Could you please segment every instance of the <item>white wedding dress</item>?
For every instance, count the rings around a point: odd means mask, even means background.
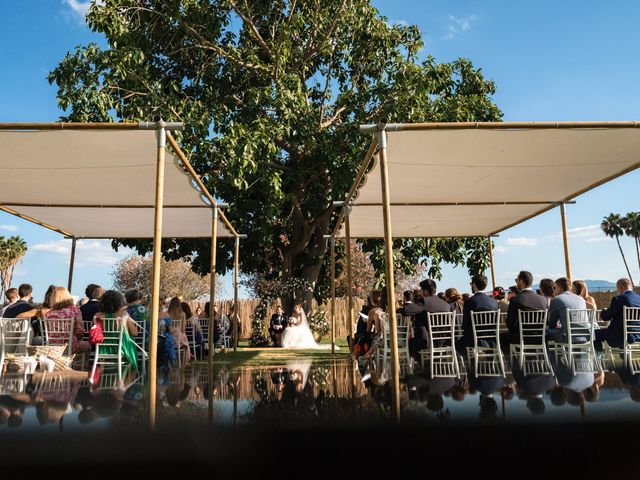
[[[289,349],[331,349],[331,344],[325,344],[323,345],[316,343],[311,330],[308,325],[304,311],[303,310],[299,317],[293,315],[290,317],[295,323],[287,327],[284,331],[282,338],[282,348]],[[336,344],[336,349],[340,348]]]

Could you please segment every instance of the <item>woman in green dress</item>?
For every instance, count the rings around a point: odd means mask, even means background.
[[[138,335],[138,329],[136,323],[130,317],[127,311],[128,304],[124,296],[119,292],[112,290],[108,290],[104,294],[100,299],[98,307],[99,311],[94,317],[94,325],[91,330],[96,329],[102,333],[102,319],[119,318],[124,324],[124,328],[122,332],[122,338],[121,347],[123,360],[131,364],[137,371],[137,347],[133,339]],[[115,347],[101,346],[101,352],[106,353],[116,353],[116,351],[108,351],[117,348]],[[98,344],[103,342],[94,342]],[[95,336],[91,335],[92,339]],[[108,333],[103,335],[110,335]]]

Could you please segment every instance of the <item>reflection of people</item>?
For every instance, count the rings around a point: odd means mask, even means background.
[[[296,303],[289,321],[289,325],[284,331],[282,338],[282,347],[296,349],[318,349],[331,348],[331,345],[320,345],[316,343],[310,328],[307,322],[306,315],[300,303]]]
[[[284,331],[287,327],[289,321],[288,317],[284,314],[282,306],[278,305],[276,308],[276,313],[273,314],[270,321],[269,332],[274,346],[278,347],[282,346],[282,338]]]

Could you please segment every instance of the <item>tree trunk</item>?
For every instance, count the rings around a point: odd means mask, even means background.
[[[640,239],[639,237],[635,237],[636,250],[638,263],[639,268],[640,270]]]
[[[616,236],[616,240],[626,269],[630,280],[632,284],[633,287],[634,285],[634,284],[624,253],[622,249],[619,241],[619,237]]]

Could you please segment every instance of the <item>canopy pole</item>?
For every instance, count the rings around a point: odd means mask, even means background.
[[[233,318],[234,326],[234,352],[237,352],[238,340],[239,333],[238,330],[239,310],[238,299],[239,275],[239,255],[240,239],[237,235],[235,238],[234,265],[234,314]]]
[[[496,277],[494,261],[494,258],[491,235],[486,238],[488,239],[489,249],[490,262],[491,276],[493,289],[497,288],[496,287]]]
[[[347,286],[348,308],[348,313],[347,317],[349,330],[349,348],[350,352],[353,352],[354,337],[353,312],[353,300],[352,277],[351,252],[350,219],[349,221],[349,207],[346,205],[345,222],[345,244],[346,250],[347,272]]]
[[[385,270],[387,297],[387,314],[389,322],[391,345],[391,358],[392,402],[393,416],[396,422],[400,422],[400,398],[399,375],[399,360],[397,344],[397,333],[394,268],[392,229],[387,157],[387,139],[384,127],[386,122],[381,122],[378,134],[379,156],[381,177],[385,246]]]
[[[158,120],[157,125],[157,158],[154,227],[153,254],[153,271],[150,331],[149,354],[149,423],[151,430],[155,430],[156,418],[156,394],[157,352],[158,323],[160,304],[160,271],[162,248],[163,195],[166,140],[166,133],[163,120]]]
[[[565,204],[561,202],[560,206],[562,225],[563,242],[564,250],[564,257],[565,263],[566,275],[569,280],[572,278],[570,261],[569,252],[568,235],[567,228],[566,213]]]
[[[213,387],[213,366],[214,344],[215,327],[214,318],[215,294],[216,258],[218,214],[218,208],[214,205],[212,209],[212,224],[211,247],[210,276],[210,289],[209,312],[208,345],[208,363],[209,385],[209,397],[208,401],[209,425],[213,426],[213,397],[212,393]]]
[[[335,350],[336,340],[335,336],[336,332],[335,317],[335,292],[336,288],[335,275],[335,237],[332,236],[330,240],[331,272],[331,334],[332,354],[335,354]]]
[[[72,237],[72,242],[70,262],[68,278],[68,291],[71,292],[72,288],[73,276],[75,259],[76,245],[76,236]]]

